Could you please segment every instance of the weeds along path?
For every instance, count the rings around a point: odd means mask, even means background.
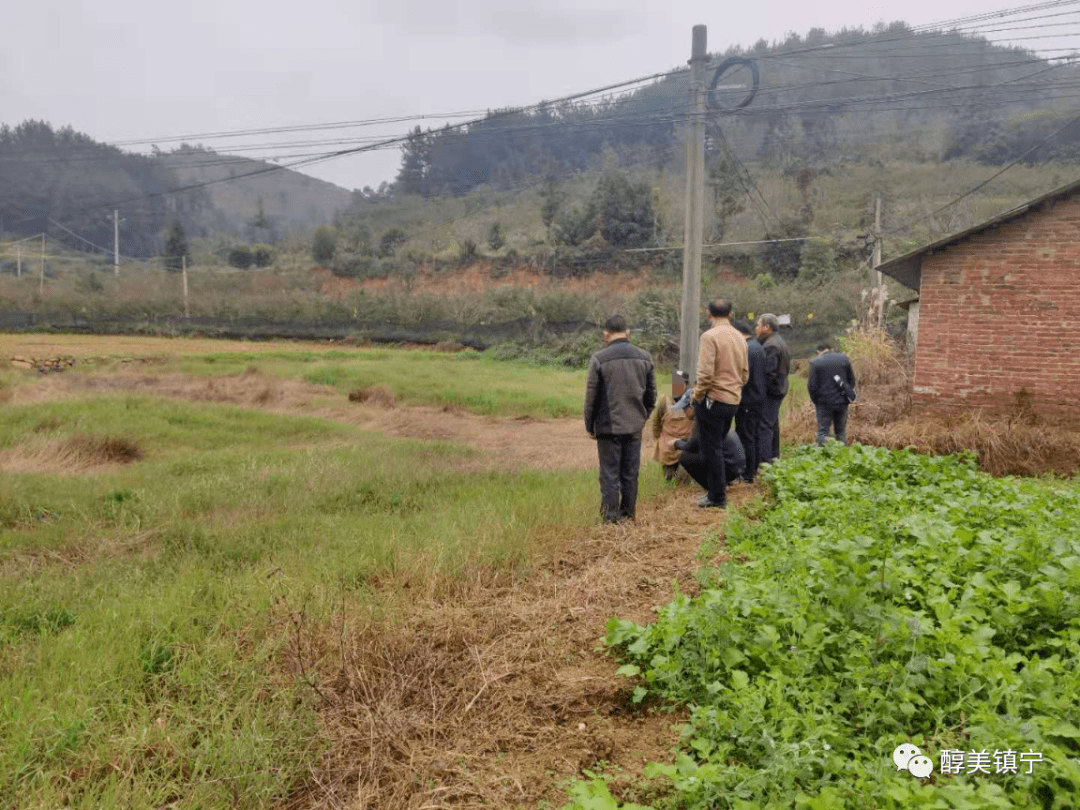
[[[327,386],[280,378],[256,371],[230,376],[209,378],[175,372],[153,373],[122,371],[53,375],[15,388],[9,401],[13,404],[27,404],[92,395],[128,392],[188,400],[231,404],[289,414],[320,417],[353,424],[394,437],[455,441],[489,452],[488,457],[470,462],[469,469],[499,468],[580,469],[596,465],[595,447],[578,419],[545,419],[478,416],[455,406],[440,408],[349,402],[345,393]]]
[[[559,807],[567,801],[561,785],[589,769],[624,775],[640,784],[645,763],[668,760],[684,715],[632,706],[628,681],[616,675],[617,663],[598,650],[607,620],[616,615],[644,623],[679,590],[695,593],[694,571],[711,560],[701,552],[704,537],[717,537],[723,517],[696,509],[697,488],[681,487],[663,493],[640,507],[637,526],[596,527],[553,539],[551,556],[524,579],[480,573],[436,597],[408,598],[390,619],[367,616],[355,609],[343,609],[333,626],[301,628],[287,656],[285,670],[312,683],[311,699],[321,705],[319,724],[330,745],[309,785],[287,804],[288,810],[331,807],[406,810],[449,807]],[[732,504],[744,503],[757,495],[756,488],[741,486],[732,491]],[[385,592],[407,593],[407,582],[378,583]]]

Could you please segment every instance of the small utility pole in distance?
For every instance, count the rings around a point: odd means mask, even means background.
[[[874,304],[877,309],[878,328],[882,326],[884,318],[885,287],[882,273],[876,269],[882,262],[881,204],[881,199],[879,194],[876,198],[875,217],[874,249],[872,262],[874,269]]]
[[[119,219],[118,210],[114,210],[114,275],[119,275],[119,251],[118,247],[119,231]]]
[[[707,59],[707,29],[705,25],[695,25],[692,32],[692,45],[690,90],[694,101],[687,136],[687,169],[686,214],[684,244],[683,284],[680,323],[680,369],[688,374],[692,384],[696,377],[700,336],[701,258],[703,231],[704,189],[704,116],[706,112],[705,76]]]
[[[186,255],[182,255],[182,268],[183,288],[185,319],[190,319],[189,307],[188,286],[188,281],[186,259]]]
[[[40,263],[39,286],[39,296],[43,294],[45,265],[45,235],[44,232],[41,236],[41,254]]]
[[[21,245],[16,245],[17,259],[17,277],[21,277]]]

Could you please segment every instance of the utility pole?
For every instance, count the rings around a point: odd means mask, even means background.
[[[875,213],[875,223],[873,260],[874,274],[874,304],[877,310],[878,327],[882,325],[884,317],[884,308],[885,290],[882,273],[876,269],[882,262],[881,204],[881,199],[879,194],[876,198]]]
[[[118,247],[119,233],[119,219],[118,210],[114,210],[114,275],[119,275],[119,251]]]
[[[188,286],[188,281],[186,259],[186,255],[182,255],[182,262],[183,292],[184,299],[185,319],[190,319],[189,307]]]
[[[17,257],[17,277],[21,277],[21,245],[16,245]]]
[[[705,25],[695,25],[692,31],[692,45],[690,90],[693,104],[687,137],[687,175],[683,278],[680,326],[680,369],[690,375],[691,385],[696,377],[700,334],[701,261],[703,234],[704,192],[704,117],[706,113],[705,79],[707,59],[707,29]]]
[[[43,294],[45,265],[45,234],[42,232],[41,239],[41,254],[40,263],[39,286],[39,296]]]

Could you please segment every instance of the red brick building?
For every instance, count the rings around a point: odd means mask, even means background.
[[[909,307],[909,321],[915,341],[914,404],[935,409],[969,405],[1007,411],[1021,404],[1046,412],[1080,414],[1080,268],[1080,180],[979,225],[882,264],[879,270],[919,293],[919,301]]]

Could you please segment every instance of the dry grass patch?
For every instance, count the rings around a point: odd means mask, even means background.
[[[543,800],[559,807],[566,800],[557,782],[598,767],[640,778],[646,762],[667,759],[683,716],[631,704],[632,682],[615,674],[617,663],[596,650],[607,620],[615,615],[645,622],[672,596],[673,582],[684,592],[695,593],[699,551],[706,532],[719,530],[723,516],[695,508],[698,487],[682,487],[641,505],[638,526],[606,526],[567,532],[554,527],[537,529],[547,562],[523,581],[508,569],[482,565],[455,581],[419,581],[407,571],[375,583],[380,592],[396,595],[390,618],[368,605],[342,608],[331,627],[312,627],[295,611],[288,614],[293,642],[283,664],[288,672],[310,684],[330,746],[307,788],[287,804],[289,808],[357,807],[402,810],[453,806],[462,808],[536,806]],[[730,494],[733,505],[750,500],[759,490],[740,486]]]
[[[364,403],[387,408],[394,408],[396,405],[396,397],[390,390],[383,386],[374,386],[366,388],[356,389],[350,392],[348,396],[350,402]]]
[[[31,437],[8,449],[0,451],[0,470],[9,473],[47,473],[72,474],[86,472],[99,468],[129,464],[140,460],[145,456],[137,441],[120,437],[101,437],[78,434],[67,438]]]
[[[1069,476],[1080,470],[1080,430],[1067,424],[1033,423],[1011,416],[1001,416],[970,410],[954,416],[912,415],[886,426],[864,425],[848,433],[852,440],[893,449],[911,448],[920,453],[943,455],[969,451],[976,454],[980,468],[993,475],[1039,476],[1048,473]]]

